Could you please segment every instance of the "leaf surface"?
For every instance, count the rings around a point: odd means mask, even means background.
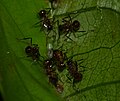
[[[72,32],[70,37],[75,41],[64,41],[62,38],[59,43],[53,43],[54,48],[59,48],[63,43],[63,49],[67,51],[67,55],[78,61],[80,71],[80,66],[84,66],[84,72],[80,72],[84,75],[82,81],[76,84],[76,88],[80,90],[77,92],[73,90],[72,83],[68,83],[66,78],[67,70],[60,74],[60,78],[64,81],[64,91],[61,96],[70,101],[108,101],[120,101],[120,87],[120,53],[119,55],[120,47],[120,33],[119,35],[120,30],[119,25],[120,27],[120,2],[117,0],[64,0],[60,0],[57,8],[54,13],[55,18],[61,21],[63,18],[69,14],[73,19],[71,20],[79,20],[81,25],[80,28],[81,31],[85,31],[88,33],[77,32],[75,38]],[[24,52],[24,49],[29,42],[24,42],[15,38],[32,37],[33,43],[37,43],[40,48],[40,52],[44,57],[46,54],[46,38],[45,33],[38,28],[34,28],[33,26],[38,20],[36,15],[40,9],[46,8],[49,6],[45,3],[48,3],[48,1],[36,0],[38,1],[26,0],[28,1],[20,0],[21,1],[16,0],[10,1],[12,0],[1,0],[0,3],[0,39],[1,44],[0,55],[1,60],[0,61],[1,66],[0,67],[0,89],[5,100],[6,101],[56,101],[61,100],[53,90],[52,86],[48,82],[47,78],[44,74],[44,71],[42,66],[33,62],[27,58]],[[79,64],[81,59],[85,60],[83,63]],[[51,39],[47,39],[47,42],[52,42]],[[93,29],[95,31],[89,31]]]

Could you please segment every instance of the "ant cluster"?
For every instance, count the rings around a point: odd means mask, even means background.
[[[48,58],[48,59],[44,61],[44,65],[46,73],[47,77],[48,75],[49,81],[50,83],[54,85],[54,86],[60,94],[61,92],[62,94],[64,87],[63,89],[63,85],[59,83],[63,83],[59,77],[58,79],[58,73],[60,73],[64,71],[65,70],[67,70],[70,75],[70,77],[66,77],[72,82],[73,86],[73,88],[75,84],[81,81],[83,76],[81,72],[78,70],[78,66],[77,61],[73,61],[72,59],[69,59],[63,51],[56,49],[57,50],[53,50],[53,56],[52,58]]]
[[[81,81],[83,77],[83,74],[78,70],[78,66],[77,61],[75,61],[71,58],[69,59],[66,54],[68,52],[64,52],[59,49],[53,49],[53,47],[49,47],[48,50],[47,60],[46,58],[40,55],[38,44],[33,44],[32,42],[32,38],[24,38],[19,40],[30,40],[30,45],[29,45],[25,48],[25,52],[27,56],[27,57],[31,57],[33,61],[38,61],[42,62],[44,66],[45,74],[46,74],[48,78],[50,83],[54,86],[59,93],[62,93],[64,89],[62,80],[60,79],[59,74],[60,73],[64,71],[66,69],[70,76],[71,77],[66,77],[72,82],[73,86],[77,83]],[[62,23],[60,24],[59,25],[59,20],[55,21],[54,22],[55,18],[53,16],[53,19],[49,17],[49,13],[51,9],[54,10],[55,10],[54,6],[57,2],[57,0],[49,0],[50,4],[51,2],[51,7],[48,12],[46,9],[40,10],[38,14],[40,19],[39,24],[40,24],[42,29],[44,28],[47,32],[47,35],[49,35],[51,31],[53,31],[57,34],[58,38],[55,38],[59,40],[61,36],[62,35],[67,38],[71,40],[73,40],[70,37],[70,33],[74,33],[73,34],[76,38],[75,32],[78,32],[80,28],[80,22],[77,20],[72,21],[72,19],[70,15],[62,19]],[[57,21],[57,31],[59,32],[54,31],[55,27],[54,25]],[[42,57],[43,59],[44,60],[39,59]],[[81,31],[84,32],[86,31]],[[47,44],[49,44],[48,42]]]
[[[50,36],[49,40],[51,38],[55,37],[54,38],[53,40],[56,40],[57,38],[57,41],[60,40],[61,35],[62,36],[66,37],[65,38],[66,41],[66,38],[70,40],[75,41],[70,37],[72,32],[75,38],[77,38],[75,33],[78,32],[87,32],[85,31],[80,31],[80,25],[81,25],[79,21],[77,20],[73,20],[74,16],[73,18],[69,15],[71,14],[69,14],[60,21],[57,19],[56,21],[55,16],[53,16],[52,12],[54,12],[56,7],[57,6],[54,6],[58,4],[58,0],[49,0],[50,4],[51,4],[51,8],[49,8],[43,9],[38,12],[38,16],[40,21],[39,22],[34,25],[36,25],[42,28],[41,29],[41,30],[46,32],[47,33],[47,37]],[[50,32],[53,31],[53,33]],[[57,32],[56,30],[57,27]],[[52,37],[51,36],[52,34]]]

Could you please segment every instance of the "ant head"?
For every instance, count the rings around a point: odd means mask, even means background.
[[[39,15],[39,17],[44,18],[42,17],[46,17],[46,10],[42,10],[38,13]]]
[[[73,29],[75,32],[79,30],[80,26],[80,22],[76,20],[75,21],[74,20],[72,24],[73,28]]]
[[[31,55],[32,51],[32,47],[30,46],[28,46],[25,48],[25,52],[27,55]]]

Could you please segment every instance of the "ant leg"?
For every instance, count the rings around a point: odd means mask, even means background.
[[[79,32],[87,32],[85,31],[76,31]]]
[[[48,9],[47,14],[51,13],[50,12],[51,8],[45,8],[47,11]]]
[[[57,1],[53,0],[49,0],[52,10],[55,10],[56,6],[53,6],[57,4]]]
[[[58,78],[61,83],[64,83],[59,76],[58,74]]]
[[[52,10],[55,10],[53,6],[53,1],[50,1],[50,5]]]
[[[70,38],[70,33],[69,35],[68,33],[64,35],[66,36],[66,37],[72,41],[75,42],[74,40]],[[67,40],[66,38],[65,41]],[[68,34],[69,36],[67,36]]]
[[[48,33],[46,35],[48,36],[50,32],[50,30],[48,30]]]
[[[85,33],[77,37],[73,31],[73,33],[74,37],[77,38],[81,37],[85,35],[87,35],[87,33]],[[85,31],[76,31],[79,32],[87,32]]]
[[[68,58],[66,54],[68,52],[65,52],[64,55],[64,60],[68,60]]]
[[[74,61],[76,68],[78,65],[77,61]]]
[[[69,17],[66,17],[62,19],[63,24],[64,23],[68,22],[70,21],[65,19]]]
[[[74,32],[73,33],[73,34],[76,39],[76,36]]]
[[[66,82],[71,83],[73,81],[71,79],[73,78],[68,77],[71,75],[67,74],[66,75],[66,76],[68,79],[67,78]],[[69,81],[68,82],[68,80],[69,80]]]
[[[40,23],[43,21],[38,22],[33,25],[35,28],[40,27],[40,31],[43,31],[43,27],[44,28],[42,23]],[[38,26],[38,24],[39,24],[39,25]]]
[[[69,36],[65,36],[72,41],[73,41]],[[66,40],[67,40],[67,39],[66,38]]]
[[[46,36],[48,40],[52,38],[54,43],[56,38],[55,36],[57,36],[53,34],[56,33],[53,29],[52,31],[55,33],[51,33],[54,35],[50,35],[51,31],[52,30],[48,30],[48,33],[47,31]]]
[[[38,46],[38,44],[37,44],[33,44],[31,45]]]
[[[40,24],[40,22],[38,22],[33,25],[35,28],[41,26],[37,24]]]
[[[81,60],[76,60],[79,61],[84,61],[84,59],[79,59]]]
[[[52,22],[54,24],[57,22],[59,22],[59,20],[55,21],[55,17],[53,15]]]
[[[73,80],[73,85],[72,85],[74,90],[77,92],[79,92],[80,91],[79,86],[77,88],[76,85],[77,84],[74,79]]]
[[[57,36],[57,32],[54,30],[53,29],[54,34],[53,35],[54,39],[54,43],[57,37],[55,36]]]
[[[84,66],[80,65],[80,67],[87,68]]]
[[[58,32],[58,41],[60,38],[60,32],[59,25],[60,27],[59,21],[60,20],[57,20]]]
[[[72,24],[72,19],[70,15],[68,15],[70,21]]]
[[[63,18],[62,21],[63,22],[68,22],[72,23],[72,19],[70,15],[68,13],[68,16]],[[65,20],[68,18],[70,20]]]
[[[79,13],[75,15],[76,14],[74,13],[69,13],[69,15],[70,15],[74,14],[74,15],[71,19],[71,20],[75,18],[79,15]]]
[[[40,31],[43,31],[43,27],[44,29],[43,24],[40,29]]]
[[[30,44],[32,45],[32,38],[30,37],[26,38],[20,39],[18,40],[30,40]]]
[[[79,72],[85,72],[86,70],[85,71],[86,67],[84,66],[80,66],[82,65],[78,66],[81,68]]]
[[[86,59],[81,59],[76,61],[81,61],[78,65],[82,64],[85,60]]]
[[[81,91],[79,89],[79,88],[76,87],[74,82],[73,81],[73,85],[72,85],[74,90],[77,92]]]
[[[76,31],[79,32],[83,32],[83,34],[75,38],[78,38],[88,34],[86,31]]]
[[[77,37],[81,37],[88,34],[88,32],[94,32],[94,30],[90,30],[86,31],[76,31],[79,32],[83,32],[83,34]]]
[[[40,26],[43,21],[43,19],[41,20],[38,22],[37,22],[33,25],[35,28]]]

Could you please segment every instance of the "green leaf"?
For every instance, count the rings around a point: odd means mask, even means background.
[[[105,100],[114,101],[119,101],[120,99],[119,94],[120,96],[120,67],[119,69],[120,63],[120,53],[119,55],[120,47],[120,33],[119,35],[120,30],[119,25],[120,27],[120,2],[117,0],[59,0],[58,8],[51,14],[55,15],[56,19],[59,19],[61,24],[61,19],[69,14],[72,17],[80,21],[81,27],[80,31],[84,30],[88,33],[77,32],[75,38],[72,32],[70,37],[75,41],[69,41],[71,40],[64,41],[64,37],[62,37],[58,44],[57,42],[53,43],[54,48],[59,48],[63,43],[63,50],[67,50],[67,55],[80,63],[81,62],[77,60],[83,59],[85,61],[78,66],[80,71],[83,65],[85,72],[80,72],[83,74],[83,78],[81,82],[80,82],[75,85],[78,91],[73,90],[72,83],[68,83],[66,78],[67,70],[59,74],[60,78],[64,81],[64,92],[60,95],[67,100],[72,101],[86,101],[84,100],[93,101],[107,101]],[[36,15],[40,9],[47,8],[47,1],[41,1],[43,0],[36,1],[28,0],[30,1],[18,0],[0,0],[0,40],[1,44],[0,55],[1,60],[0,61],[1,66],[0,67],[0,90],[5,100],[6,101],[31,101],[29,100],[36,101],[57,101],[61,99],[55,91],[49,83],[48,85],[48,80],[44,73],[43,67],[36,63],[34,63],[25,56],[24,49],[27,44],[20,40],[15,39],[17,38],[32,37],[33,43],[37,43],[40,48],[40,52],[44,57],[46,54],[46,38],[45,33],[40,31],[39,28],[34,28],[33,26],[38,20]],[[47,42],[52,42],[53,40],[47,38]],[[93,29],[95,31],[89,31]]]
[[[48,80],[46,76],[45,75],[43,68],[39,64],[33,63],[31,59],[29,60],[26,56],[24,52],[24,48],[28,45],[24,41],[18,40],[16,39],[19,39],[27,37],[32,37],[33,39],[33,43],[37,43],[40,47],[40,51],[42,55],[45,55],[46,45],[46,40],[44,32],[40,32],[39,28],[34,28],[33,25],[40,20],[37,19],[37,13],[41,8],[46,6],[44,2],[40,1],[36,2],[31,0],[27,1],[21,0],[22,1],[16,0],[12,1],[7,0],[3,0],[1,1],[0,2],[0,35],[1,41],[0,39],[1,44],[0,57],[1,58],[0,63],[1,64],[0,69],[0,91],[1,91],[5,101],[56,101],[60,100],[60,98],[53,88],[48,82]]]

